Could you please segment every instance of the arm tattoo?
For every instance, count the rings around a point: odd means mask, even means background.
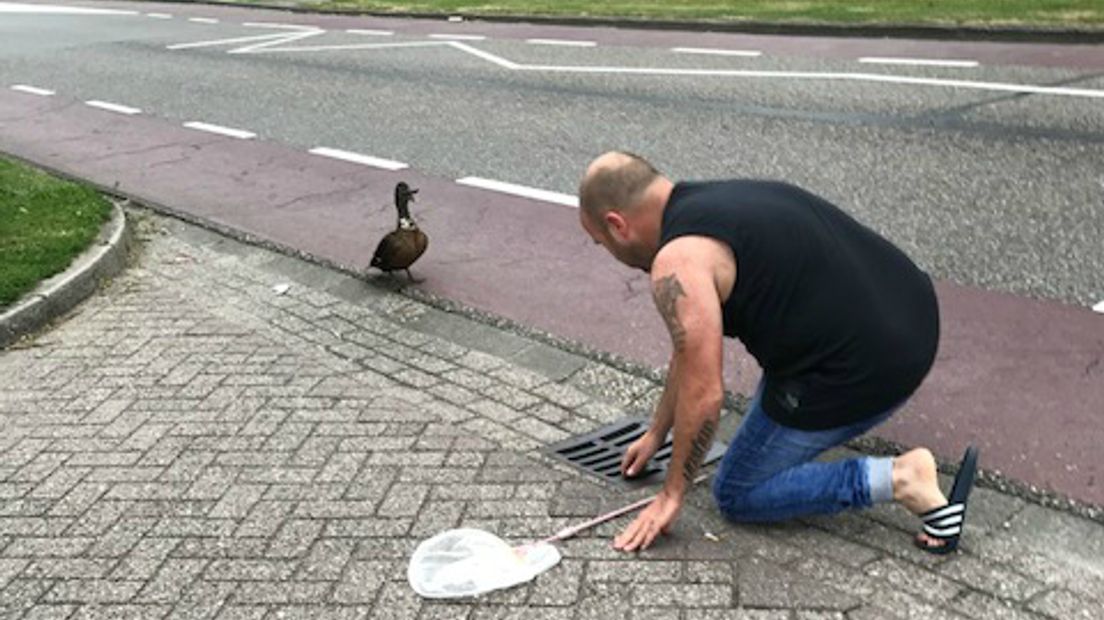
[[[672,274],[659,280],[655,286],[655,297],[658,308],[668,327],[676,351],[681,351],[685,343],[686,331],[678,317],[676,303],[679,296],[686,297],[685,292],[678,280],[676,275]]]
[[[687,484],[693,484],[696,475],[701,466],[704,459],[713,443],[713,438],[716,428],[715,422],[711,420],[706,420],[694,441],[691,453],[685,462],[683,474]]]

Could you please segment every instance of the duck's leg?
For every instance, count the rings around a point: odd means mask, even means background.
[[[411,283],[418,284],[424,282],[424,279],[418,279],[414,278],[412,274],[409,269],[409,268],[405,269],[405,270]]]

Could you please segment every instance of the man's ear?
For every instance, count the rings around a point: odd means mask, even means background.
[[[604,221],[607,226],[608,230],[620,240],[624,241],[628,239],[628,222],[622,213],[612,210],[606,212],[603,216]]]

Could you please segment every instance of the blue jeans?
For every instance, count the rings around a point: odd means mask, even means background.
[[[830,514],[851,508],[862,508],[892,500],[892,459],[865,457],[829,462],[813,462],[816,455],[862,434],[891,416],[904,402],[883,413],[849,426],[817,431],[807,431],[783,426],[770,419],[761,407],[763,387],[761,383],[741,425],[731,441],[713,482],[713,493],[721,512],[730,520],[741,522],[761,522],[780,521],[809,515]]]

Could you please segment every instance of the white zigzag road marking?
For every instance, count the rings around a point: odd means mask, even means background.
[[[176,50],[260,41],[264,42],[233,49],[228,52],[234,54],[265,52],[310,52],[332,50],[365,50],[410,47],[447,46],[512,71],[555,73],[610,74],[653,76],[717,77],[878,83],[1005,92],[1104,99],[1104,90],[1098,89],[1058,87],[958,79],[933,78],[871,73],[707,69],[586,65],[534,65],[518,63],[459,41],[451,40],[421,41],[379,44],[331,45],[280,47],[289,43],[326,33],[321,29],[308,31],[292,32],[172,45],[167,48]]]
[[[418,47],[438,47],[446,44],[442,42],[432,41],[415,41],[411,42],[387,43],[375,43],[340,45],[330,45],[272,48],[251,50],[251,53],[299,52],[313,52],[337,50],[380,49],[395,48]],[[245,53],[243,50],[238,53]]]
[[[325,32],[321,29],[316,31],[310,31],[286,33],[275,38],[268,42],[257,44],[235,49],[228,51],[229,54],[244,54],[257,52],[275,46],[293,42],[299,40],[316,36]]]

